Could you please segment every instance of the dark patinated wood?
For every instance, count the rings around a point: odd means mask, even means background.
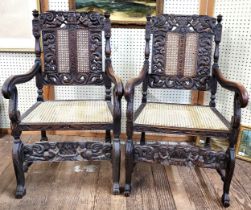
[[[167,14],[154,17],[147,17],[146,32],[145,41],[146,39],[145,59],[143,68],[137,77],[130,79],[125,86],[125,97],[127,101],[127,131],[126,154],[125,164],[126,172],[125,195],[129,196],[131,189],[131,177],[135,163],[140,161],[152,163],[156,162],[169,165],[176,165],[206,167],[216,169],[224,183],[222,199],[222,204],[226,207],[230,206],[229,190],[235,166],[235,153],[234,148],[236,144],[240,124],[241,112],[241,108],[247,107],[248,99],[248,93],[244,86],[238,83],[225,79],[219,69],[218,61],[219,59],[219,46],[221,41],[222,25],[222,16],[218,15],[217,19],[202,15],[185,16],[181,15],[168,15]],[[156,88],[185,89],[211,91],[211,96],[209,105],[213,111],[229,130],[196,129],[177,127],[169,127],[138,124],[134,123],[134,121],[144,108],[147,101],[147,88]],[[184,144],[180,145],[166,144],[162,144],[158,143],[152,144],[145,142],[145,136],[146,132],[177,134],[185,134],[191,136],[203,136],[206,140],[205,146],[201,148],[191,145]],[[235,92],[234,103],[234,112],[231,122],[228,122],[216,108],[216,95],[218,82],[223,88]],[[197,51],[195,53],[197,57],[196,73],[191,76],[184,76],[184,69],[185,55],[184,48],[186,40],[185,37],[187,33],[194,33],[198,35]],[[166,72],[166,45],[167,33],[172,33],[179,34],[178,51],[177,75],[168,75]],[[213,151],[210,146],[211,137],[227,138],[229,141],[229,146],[226,152]],[[135,86],[142,84],[142,103],[136,111],[134,111],[134,96]],[[133,131],[141,132],[141,143],[137,144],[133,142]],[[151,34],[153,38],[152,43],[152,64],[149,72],[149,56],[150,56],[149,43]],[[211,73],[211,54],[213,46],[213,37],[215,42],[212,70]]]
[[[241,108],[245,108],[247,106],[249,98],[248,93],[246,89],[242,84],[228,80],[224,77],[220,70],[217,66],[214,66],[213,69],[213,74],[215,77],[218,83],[224,88],[231,91],[235,92],[238,96],[238,100],[240,100],[240,102]]]
[[[157,162],[165,165],[169,165],[192,166],[196,166],[201,167],[218,169],[219,168],[226,169],[225,159],[226,161],[226,156],[225,152],[215,152],[215,151],[187,144],[157,144],[159,143],[152,144],[149,143],[142,146],[142,145],[134,144],[134,161],[142,161],[146,162],[151,163]]]
[[[44,161],[87,160],[111,160],[113,169],[113,193],[118,195],[119,191],[120,165],[120,144],[121,122],[121,99],[123,95],[123,85],[121,80],[114,72],[110,59],[111,51],[110,43],[111,31],[110,15],[107,13],[103,15],[93,12],[87,13],[57,11],[50,11],[39,14],[38,10],[34,10],[32,23],[33,27],[32,31],[35,39],[35,62],[30,71],[25,74],[12,76],[7,79],[3,85],[2,90],[3,96],[9,100],[9,115],[11,123],[12,136],[14,137],[13,150],[13,162],[17,181],[16,198],[22,198],[25,194],[25,178],[24,173],[33,162]],[[113,117],[113,122],[109,123],[43,123],[39,122],[35,123],[23,123],[22,119],[30,113],[40,104],[44,102],[43,93],[43,88],[48,85],[104,85],[106,89],[104,99],[107,103]],[[48,142],[48,138],[46,134],[46,130],[104,130],[106,133],[105,143],[97,142]],[[16,85],[24,83],[29,81],[34,78],[36,79],[37,95],[37,102],[21,116],[18,107],[18,94]],[[79,30],[86,31],[88,42],[87,48],[89,57],[87,57],[89,65],[83,71],[78,69],[77,34]],[[59,69],[59,42],[58,33],[63,30],[68,33],[67,37],[64,41],[70,44],[66,47],[69,53],[69,58],[68,67],[62,71]],[[41,131],[41,138],[40,142],[33,144],[23,144],[20,137],[23,130],[36,130]],[[105,71],[102,70],[102,34],[103,30],[105,35]],[[43,47],[44,59],[41,59],[41,43]],[[114,84],[113,92],[111,92],[111,84]],[[113,130],[114,138],[110,137]],[[110,101],[113,96],[113,103]]]
[[[94,160],[110,160],[111,158],[112,145],[109,143],[96,142],[93,141],[89,142],[40,142],[33,144],[24,144],[23,149],[24,162],[45,161],[57,162],[62,161],[71,161]]]
[[[153,88],[162,88],[185,89],[209,90],[210,72],[211,55],[212,45],[212,39],[214,34],[214,30],[216,19],[206,16],[200,16],[196,15],[192,16],[163,15],[161,16],[152,17],[151,25],[151,29],[150,33],[153,34],[152,66],[151,73],[149,76],[149,86]],[[178,72],[179,72],[176,76],[170,75],[165,74],[165,40],[167,39],[166,35],[168,32],[177,33],[181,35],[179,47],[180,47],[178,59],[179,59]],[[183,43],[184,37],[188,33],[194,33],[198,34],[197,65],[196,74],[192,76],[183,76],[182,70],[184,65],[185,56],[185,52],[182,50],[185,43]]]

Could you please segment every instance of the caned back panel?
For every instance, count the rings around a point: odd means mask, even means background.
[[[151,26],[150,31],[145,31],[152,34],[152,67],[151,72],[149,75],[149,86],[153,88],[193,89],[204,90],[209,90],[212,49],[212,43],[214,35],[214,31],[216,24],[216,19],[211,17],[195,15],[193,16],[169,15],[162,15],[160,16],[152,17],[150,21]]]
[[[42,43],[44,54],[44,63],[43,80],[45,84],[64,85],[103,85],[104,83],[102,68],[102,30],[104,30],[104,16],[96,13],[61,12],[49,11],[44,13],[40,14],[39,19],[40,25],[40,29],[42,33]]]

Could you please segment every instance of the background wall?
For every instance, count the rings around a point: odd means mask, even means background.
[[[237,2],[233,0],[216,0],[215,9],[215,16],[219,13],[223,15],[223,33],[220,58],[220,66],[224,74],[227,78],[239,81],[245,85],[251,94],[251,54],[250,50],[251,44],[251,30],[249,13],[251,13],[251,1],[245,0],[241,0]],[[142,68],[144,57],[144,29],[125,29],[117,28],[112,30],[111,47],[112,45],[112,60],[114,69],[118,75],[120,75],[124,83],[130,78],[137,75]],[[0,67],[1,71],[0,78],[0,87],[8,76],[25,72],[30,68],[34,60],[34,55],[31,53],[8,53],[0,52]],[[90,87],[55,87],[55,99],[99,98],[103,100],[104,94],[104,87]],[[151,89],[148,94],[149,100],[156,101],[187,103],[191,103],[191,91],[169,90],[165,90],[161,92],[155,89]],[[164,5],[164,13],[183,14],[199,14],[199,0],[165,0]],[[19,101],[20,112],[24,112],[36,99],[36,90],[33,80],[26,84],[18,86],[20,100]],[[219,88],[217,99],[217,106],[230,121],[233,108],[233,94]],[[8,109],[8,101],[4,99],[0,95],[0,128],[9,128]],[[49,0],[49,9],[58,10],[68,10],[68,0]],[[247,108],[243,110],[242,119],[242,123],[247,124],[251,124],[251,102]],[[139,86],[136,91],[135,95],[136,99],[135,108],[139,105],[141,98],[141,86]],[[123,121],[125,121],[125,110],[126,104],[123,98]],[[206,94],[205,103],[208,103],[209,98],[209,94]],[[125,128],[124,122],[123,124],[123,131]]]

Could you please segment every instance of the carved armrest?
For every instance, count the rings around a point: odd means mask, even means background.
[[[32,67],[27,73],[23,74],[10,76],[4,83],[2,88],[2,92],[3,96],[7,99],[10,99],[12,95],[16,93],[16,85],[19,84],[27,82],[31,80],[41,69],[41,65],[40,61],[36,61],[34,65]]]
[[[111,62],[110,58],[109,60],[106,60],[106,70],[105,70],[107,75],[115,86],[114,85],[114,90],[117,97],[122,98],[124,91],[122,80],[116,75],[115,75]]]
[[[237,98],[239,98],[241,107],[244,108],[247,106],[249,98],[248,93],[246,89],[242,84],[226,79],[218,68],[214,68],[213,71],[213,75],[222,87],[228,90],[235,92],[238,96]]]
[[[115,75],[110,59],[106,59],[106,68],[105,70],[106,74],[114,85],[113,94],[113,104],[114,102],[113,109],[113,115],[114,133],[114,137],[118,139],[121,131],[121,99],[124,93],[124,90],[122,81],[119,77]]]
[[[133,129],[133,109],[134,95],[135,87],[140,84],[144,81],[148,72],[149,65],[148,61],[145,61],[142,69],[137,77],[130,79],[127,83],[125,87],[125,94],[124,94],[127,101],[127,109],[126,113],[127,119],[126,124],[127,124],[126,128],[127,136],[129,139],[132,139]]]
[[[18,84],[24,83],[30,81],[41,69],[41,65],[40,61],[36,60],[35,64],[32,67],[30,71],[24,74],[11,76],[5,81],[2,88],[2,92],[3,96],[7,99],[10,99],[9,106],[9,117],[12,123],[18,123],[20,119],[20,112],[19,112],[17,107],[18,105],[18,94],[16,86]]]
[[[149,67],[148,61],[146,61],[145,60],[144,65],[138,76],[129,80],[126,84],[125,89],[125,97],[128,102],[131,100],[133,100],[134,93],[135,87],[143,82],[146,77],[148,71],[148,67]]]

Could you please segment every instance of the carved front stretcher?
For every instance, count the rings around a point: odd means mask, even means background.
[[[216,152],[207,148],[201,148],[197,146],[187,144],[173,143],[162,144],[154,143],[142,145],[135,144],[134,149],[134,161],[141,161],[151,163],[160,163],[164,165],[168,165],[191,166],[195,166],[208,168],[219,169],[226,169],[226,165],[225,162],[227,158],[225,152]]]
[[[31,162],[38,161],[48,161],[52,162],[67,161],[75,161],[90,160],[94,161],[101,160],[111,160],[112,154],[112,144],[108,143],[96,142],[40,142],[33,144],[24,144],[23,150],[24,160],[24,164]]]

